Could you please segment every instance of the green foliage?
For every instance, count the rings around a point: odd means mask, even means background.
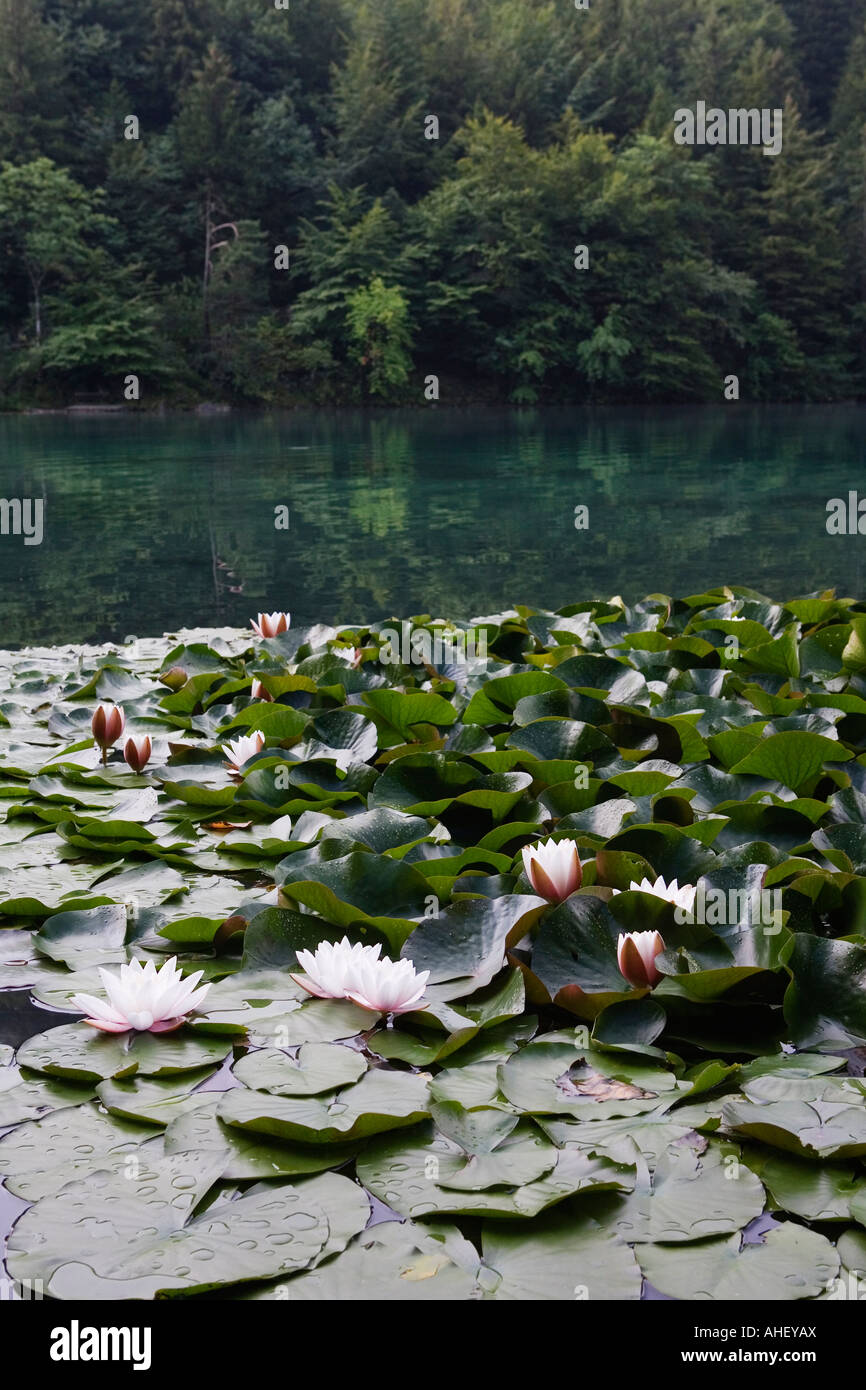
[[[102,244],[117,270],[140,278],[129,300],[155,304],[156,358],[171,365],[151,398],[412,400],[410,384],[434,372],[443,381],[443,399],[720,401],[725,377],[736,370],[745,400],[826,400],[861,394],[864,386],[863,0],[611,0],[580,13],[561,0],[293,0],[290,12],[247,0],[156,0],[146,8],[112,0],[0,0],[0,157],[24,170],[46,159],[113,222]],[[673,113],[698,99],[785,111],[782,158],[766,159],[758,148],[676,148]],[[109,364],[69,322],[80,319],[72,278],[43,244],[54,326],[66,329],[39,390],[105,392]],[[16,232],[13,254],[0,265],[0,304],[6,326],[1,379],[36,391],[30,340],[37,294]],[[401,291],[407,309],[393,360],[364,352],[356,298],[378,277]],[[242,272],[232,258],[205,256],[206,225],[257,224],[261,255]],[[36,202],[22,185],[12,221],[27,222],[33,238],[52,241]],[[130,371],[140,359],[136,312],[103,317],[117,345],[130,332]],[[219,259],[232,260],[231,310],[211,277]],[[291,269],[274,269],[272,247],[287,246]],[[138,140],[124,137],[127,114],[140,121]],[[587,247],[588,265],[575,265],[576,247]]]
[[[70,281],[91,257],[92,234],[106,231],[110,222],[98,209],[103,200],[102,190],[87,191],[74,181],[66,170],[59,168],[49,159],[40,158],[24,165],[4,164],[0,170],[0,224],[10,258],[24,269],[32,295],[33,328],[37,344],[42,338],[41,294],[49,276]]]
[[[368,285],[357,290],[350,299],[348,309],[348,326],[354,356],[364,368],[370,394],[386,397],[408,381],[411,359],[409,353],[410,337],[406,299],[398,288],[386,286],[380,276],[375,276]]]
[[[27,1205],[7,1243],[11,1277],[42,1279],[51,1298],[284,1297],[346,1299],[376,1293],[407,1298],[572,1299],[578,1278],[592,1297],[638,1299],[642,1276],[669,1297],[784,1300],[838,1297],[837,1274],[861,1266],[866,1212],[866,1083],[847,1062],[866,1045],[866,612],[829,590],[779,604],[751,589],[724,587],[688,597],[578,602],[553,613],[521,605],[475,629],[422,618],[342,629],[318,625],[263,640],[224,628],[183,647],[166,637],[117,648],[0,652],[7,709],[19,711],[2,742],[0,987],[26,990],[63,1019],[0,1053],[0,1177]],[[174,956],[209,981],[207,997],[177,1031],[104,1034],[74,1019],[73,995],[103,990],[102,970]],[[428,972],[423,1006],[390,1020],[348,998],[310,998],[298,953],[344,938]],[[115,749],[103,765],[88,733],[95,700],[122,699],[129,727],[153,738],[153,761],[133,776]],[[582,872],[563,901],[528,879],[522,851],[552,837]],[[629,931],[661,934],[655,983],[624,978],[617,941]],[[402,297],[375,279],[355,296],[359,332],[405,313]],[[266,742],[233,776],[226,765],[226,740],[258,728]],[[367,1229],[372,1196],[402,1219]],[[81,1259],[82,1221],[109,1233]],[[671,898],[672,879],[695,896],[683,915]],[[760,1216],[774,1218],[762,1240],[742,1239]],[[221,1064],[232,1069],[232,1086],[208,1087]],[[251,699],[252,678],[263,680],[272,700]]]

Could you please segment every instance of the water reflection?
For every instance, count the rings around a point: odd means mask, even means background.
[[[709,409],[506,411],[440,409],[414,412],[76,418],[53,416],[0,418],[0,497],[45,497],[45,541],[29,548],[18,535],[0,536],[0,646],[27,641],[102,640],[186,625],[244,623],[257,608],[291,608],[297,622],[353,620],[427,611],[470,616],[520,601],[550,606],[616,592],[632,599],[652,590],[690,594],[722,581],[749,584],[782,597],[831,585],[861,594],[863,538],[826,535],[826,502],[856,487],[863,465],[865,407],[756,408],[731,406]],[[575,530],[574,507],[589,506],[589,530]],[[289,531],[274,528],[277,507],[289,507]]]

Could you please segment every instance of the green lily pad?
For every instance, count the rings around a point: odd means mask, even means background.
[[[250,1053],[236,1062],[233,1069],[236,1076],[247,1087],[277,1095],[296,1096],[319,1095],[357,1082],[364,1074],[368,1067],[363,1056],[350,1048],[327,1043],[306,1043],[300,1048],[297,1061],[292,1061],[285,1052],[274,1049]]]
[[[806,786],[814,780],[827,762],[845,762],[853,755],[841,743],[818,734],[800,730],[790,730],[770,735],[730,769],[734,775],[750,774],[779,782],[793,790]]]
[[[764,1190],[758,1178],[743,1164],[727,1166],[723,1154],[712,1148],[699,1156],[691,1146],[681,1144],[668,1147],[659,1157],[653,1174],[651,1191],[636,1191],[623,1201],[621,1208],[614,1214],[612,1223],[622,1240],[631,1243],[661,1242],[667,1244],[697,1241],[741,1230],[763,1212]]]
[[[516,1189],[494,1188],[484,1191],[458,1191],[444,1187],[438,1180],[440,1163],[456,1159],[465,1163],[465,1156],[457,1144],[429,1128],[416,1131],[419,1137],[408,1140],[403,1135],[392,1135],[372,1142],[357,1159],[357,1174],[367,1189],[401,1215],[414,1219],[442,1214],[481,1214],[513,1218],[529,1218],[577,1192],[591,1190],[628,1190],[631,1185],[630,1170],[612,1162],[568,1150],[560,1151],[555,1165],[547,1174]]]
[[[836,1275],[841,1261],[835,1247],[822,1235],[791,1223],[787,1223],[768,1232],[761,1243],[743,1246],[739,1234],[684,1246],[645,1245],[639,1248],[638,1256],[644,1275],[653,1287],[672,1297],[700,1301],[706,1299],[743,1302],[760,1301],[778,1302],[817,1297]]]
[[[265,1180],[280,1177],[297,1177],[343,1166],[355,1156],[357,1144],[334,1144],[320,1145],[287,1143],[266,1135],[231,1127],[218,1118],[217,1110],[222,1098],[219,1092],[204,1092],[208,1102],[187,1110],[172,1120],[165,1133],[165,1153],[189,1150],[220,1163],[220,1177],[226,1181]]]
[[[301,1143],[344,1142],[416,1123],[430,1114],[426,1075],[375,1070],[369,1072],[355,1084],[342,1090],[334,1098],[320,1099],[315,1096],[284,1096],[246,1090],[233,1090],[226,1093],[219,1109],[220,1118],[229,1125]]]
[[[489,1279],[483,1297],[494,1300],[521,1301],[575,1300],[593,1302],[597,1300],[634,1301],[641,1297],[641,1273],[633,1252],[617,1240],[615,1234],[576,1210],[567,1214],[556,1211],[534,1219],[529,1228],[500,1222],[485,1222],[482,1228],[483,1256],[486,1270],[499,1277],[494,1287],[489,1288]]]
[[[99,1033],[81,1022],[54,1028],[30,1038],[18,1051],[19,1065],[50,1075],[83,1081],[97,1081],[139,1073],[150,1076],[170,1075],[195,1070],[224,1059],[230,1050],[230,1043],[219,1038],[192,1034],[189,1030],[157,1035],[149,1033],[112,1034]]]
[[[45,1195],[56,1192],[75,1178],[99,1171],[133,1171],[141,1145],[155,1139],[160,1132],[156,1126],[128,1121],[100,1112],[94,1105],[83,1105],[72,1110],[64,1108],[41,1119],[22,1124],[0,1139],[0,1174],[4,1175],[9,1192],[32,1202]]]
[[[323,1250],[329,1238],[328,1216],[312,1194],[283,1183],[212,1205],[200,1215],[189,1217],[197,1202],[213,1181],[214,1171],[187,1150],[155,1160],[130,1177],[101,1173],[68,1185],[63,1192],[43,1199],[22,1218],[9,1244],[9,1267],[15,1278],[42,1278],[50,1295],[61,1299],[98,1297],[120,1299],[205,1291],[246,1281],[293,1272],[308,1266]],[[98,1219],[100,1239],[83,1243],[81,1230]]]
[[[385,1222],[374,1225],[364,1232],[338,1257],[311,1270],[246,1296],[258,1300],[299,1301],[456,1301],[475,1297],[477,1254],[452,1227],[447,1237],[432,1234],[428,1227],[408,1222]],[[472,1252],[459,1263],[454,1255],[455,1244],[458,1250],[467,1247]]]

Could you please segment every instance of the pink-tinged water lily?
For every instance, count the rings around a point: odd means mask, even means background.
[[[236,772],[240,772],[245,763],[263,749],[265,742],[265,735],[259,731],[251,735],[242,736],[233,741],[226,741],[223,746],[224,750],[228,755],[230,765]]]
[[[310,993],[318,997],[338,999],[347,997],[349,990],[355,987],[361,964],[366,961],[377,963],[382,945],[364,946],[358,943],[352,945],[345,936],[339,943],[322,941],[313,953],[304,949],[297,952],[297,963],[306,974],[302,976],[292,974],[292,978]]]
[[[259,612],[257,620],[251,619],[251,625],[258,636],[265,638],[271,638],[287,631],[290,626],[290,614],[283,612],[276,612],[269,614]]]
[[[618,935],[617,958],[620,971],[627,982],[636,988],[653,987],[662,979],[662,975],[655,966],[655,959],[665,948],[665,943],[660,933],[656,931],[645,931]]]
[[[581,886],[582,876],[578,847],[575,841],[567,839],[556,841],[551,839],[543,843],[525,846],[522,851],[524,870],[536,893],[552,903],[561,903]]]
[[[102,750],[102,763],[106,762],[108,749],[114,745],[122,735],[125,725],[125,716],[122,706],[117,705],[109,707],[100,704],[93,715],[91,723],[92,733],[95,741]]]
[[[273,698],[259,679],[253,679],[251,689],[251,698],[256,701],[272,702]]]
[[[358,968],[354,987],[348,990],[348,997],[363,1008],[385,1014],[399,1014],[427,1007],[421,1002],[430,971],[417,972],[409,960],[392,961],[386,958],[381,960],[364,960]]]
[[[694,907],[696,892],[696,887],[692,885],[679,886],[676,877],[668,885],[662,876],[658,876],[654,883],[645,877],[640,882],[630,881],[630,891],[640,891],[648,893],[670,903],[681,910],[682,914],[692,914]],[[613,889],[615,895],[621,890]]]
[[[117,974],[100,967],[100,973],[107,996],[107,1001],[88,994],[74,994],[69,1002],[87,1015],[84,1022],[100,1030],[112,1033],[122,1033],[132,1030],[159,1033],[173,1031],[182,1025],[187,1015],[200,1006],[210,988],[209,984],[196,989],[203,972],[199,971],[184,978],[173,956],[158,971],[151,960],[143,966],[138,960],[122,966]]]
[[[130,737],[127,741],[124,748],[124,758],[128,765],[138,774],[143,770],[150,758],[152,749],[151,740],[148,736],[138,738]]]

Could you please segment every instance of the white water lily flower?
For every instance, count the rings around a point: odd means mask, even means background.
[[[697,888],[692,885],[679,886],[676,878],[667,884],[662,876],[658,876],[653,884],[646,876],[639,884],[633,880],[630,884],[630,890],[649,893],[681,909],[683,913],[689,914],[693,912]]]
[[[224,750],[228,755],[230,765],[238,772],[249,759],[262,750],[265,743],[264,733],[258,732],[251,735],[242,736],[233,741],[226,741],[223,746]]]
[[[322,941],[313,953],[304,949],[297,952],[297,963],[306,974],[302,976],[292,974],[292,978],[311,994],[321,998],[345,999],[359,980],[359,971],[363,962],[377,963],[381,950],[381,945],[365,946],[358,943],[352,945],[345,936],[339,943]]]
[[[348,991],[348,997],[364,1008],[381,1013],[398,1014],[426,1007],[420,1003],[431,971],[417,972],[410,960],[402,959],[395,962],[388,959],[380,960],[366,959],[358,968],[355,987]]]
[[[260,612],[257,619],[250,619],[251,625],[257,635],[263,638],[271,638],[287,631],[290,626],[290,614],[283,612],[276,612],[269,614]]]
[[[544,843],[524,846],[522,852],[524,870],[536,893],[552,903],[561,903],[581,886],[582,874],[578,847],[575,841],[568,839],[556,841],[550,839]]]
[[[655,965],[655,959],[665,948],[665,943],[660,933],[656,931],[619,934],[617,948],[618,964],[623,977],[636,988],[652,987],[663,978]]]
[[[202,970],[183,978],[175,957],[171,957],[158,971],[151,960],[143,966],[138,960],[120,967],[119,975],[100,967],[100,973],[107,996],[107,1002],[89,994],[74,994],[70,1003],[88,1015],[83,1022],[103,1031],[120,1034],[131,1030],[159,1033],[171,1031],[181,1026],[188,1014],[201,1005],[209,989],[209,984],[196,988],[203,974]]]

